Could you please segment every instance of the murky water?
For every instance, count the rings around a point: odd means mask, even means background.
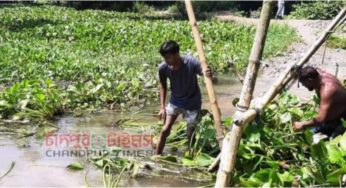
[[[18,186],[41,187],[39,186],[59,187],[63,186],[76,187],[86,187],[86,180],[90,186],[103,186],[101,171],[92,166],[87,166],[87,169],[80,171],[73,171],[66,169],[66,166],[77,161],[85,161],[85,157],[58,156],[50,157],[51,153],[47,155],[47,149],[43,138],[30,137],[18,139],[7,132],[0,132],[0,175],[4,174],[10,166],[11,162],[15,161],[16,165],[13,169],[7,176],[0,180],[0,187]],[[67,116],[61,117],[55,122],[60,128],[57,133],[58,134],[86,132],[101,135],[106,133],[119,131],[119,128],[114,124],[120,119],[128,117],[130,113],[122,113],[107,111],[101,113],[89,115],[81,117]],[[213,182],[200,182],[182,178],[178,173],[172,175],[164,174],[160,176],[134,179],[126,179],[121,181],[120,185],[134,187],[152,186],[156,187],[199,186],[207,185]],[[231,75],[219,76],[219,81],[215,88],[218,101],[223,117],[231,116],[235,109],[231,101],[241,93],[241,83]],[[141,123],[157,125],[157,120],[153,115],[158,109],[159,103],[147,107],[139,113],[134,116]],[[274,79],[261,79],[258,80],[255,91],[255,96],[267,90]],[[310,93],[306,92],[306,89],[293,86],[293,93],[298,94],[306,98],[309,98]],[[204,87],[202,87],[203,99],[203,108],[209,109],[208,97]],[[30,125],[20,125],[20,129],[30,129]],[[136,128],[145,131],[146,128]]]

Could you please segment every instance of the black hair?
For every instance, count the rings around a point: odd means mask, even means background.
[[[164,56],[168,54],[175,54],[179,53],[180,48],[178,43],[176,41],[172,40],[168,40],[161,44],[160,49],[159,51],[162,56]]]
[[[300,82],[305,80],[307,79],[309,79],[316,80],[314,79],[318,78],[319,74],[317,70],[313,67],[311,66],[306,66],[302,68],[299,68],[297,72],[298,78]]]

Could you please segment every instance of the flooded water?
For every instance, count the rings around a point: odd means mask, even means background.
[[[42,187],[40,186],[59,187],[65,186],[72,187],[85,187],[87,183],[91,186],[103,186],[102,175],[102,171],[89,164],[85,170],[79,171],[73,171],[66,168],[69,164],[77,161],[86,162],[86,157],[76,157],[59,154],[48,153],[49,149],[45,144],[45,140],[32,137],[17,139],[10,135],[2,134],[0,136],[0,175],[4,174],[9,168],[12,161],[15,161],[15,166],[11,172],[0,181],[0,187],[19,186]],[[59,136],[68,133],[74,133],[87,132],[96,135],[101,135],[107,133],[121,131],[119,127],[114,127],[113,123],[126,115],[124,114],[108,111],[97,114],[90,115],[87,117],[81,117],[67,116],[59,118],[56,123],[61,128],[56,132]],[[170,172],[162,175],[161,177],[153,177],[134,179],[127,179],[126,177],[120,182],[120,186],[140,187],[145,186],[201,186],[207,184],[181,178],[179,175],[180,172],[175,173]],[[143,112],[136,116],[144,122],[152,122],[154,126],[157,121],[154,117],[148,116]],[[63,145],[54,148],[55,152],[63,151]],[[29,124],[24,126],[30,127]]]
[[[15,161],[15,166],[7,176],[0,180],[0,187],[22,186],[37,187],[45,186],[54,187],[60,187],[64,186],[75,187],[85,187],[87,183],[91,186],[103,186],[102,177],[102,171],[92,166],[87,166],[87,168],[81,171],[72,171],[65,168],[70,164],[77,161],[85,161],[86,157],[60,156],[50,157],[53,153],[47,153],[47,149],[44,139],[33,136],[19,139],[7,132],[0,132],[0,176],[8,170],[12,161]],[[79,117],[75,117],[71,115],[61,117],[55,122],[60,128],[56,134],[64,134],[73,132],[77,133],[84,132],[101,135],[106,133],[119,131],[119,127],[114,124],[120,119],[123,119],[129,116],[129,113],[122,113],[110,111]],[[178,171],[177,173],[164,173],[159,176],[134,179],[130,179],[126,178],[120,182],[120,186],[139,187],[143,187],[147,186],[154,187],[202,186],[209,185],[213,182],[203,182],[195,181],[187,175]],[[241,93],[241,83],[231,75],[219,76],[219,81],[215,88],[218,101],[223,117],[231,116],[235,109],[231,101]],[[135,116],[138,122],[144,123],[148,125],[157,125],[158,120],[152,115],[158,110],[159,104],[157,103],[147,107]],[[255,91],[255,96],[267,90],[274,79],[258,79]],[[309,98],[309,93],[303,88],[298,88],[293,85],[293,93]],[[204,87],[202,85],[203,101],[203,108],[209,109],[209,104],[207,95]],[[25,129],[30,130],[31,125],[19,125],[15,129]],[[148,131],[148,126],[139,126],[134,129],[141,129],[141,131]],[[6,125],[10,127],[15,125]]]

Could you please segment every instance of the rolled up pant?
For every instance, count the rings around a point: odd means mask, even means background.
[[[315,133],[321,133],[328,136],[330,138],[334,138],[338,136],[343,134],[346,130],[346,129],[343,125],[341,119],[342,118],[345,120],[346,120],[346,113],[344,113],[343,116],[337,120],[333,121],[327,122],[323,124],[313,128],[312,131]]]

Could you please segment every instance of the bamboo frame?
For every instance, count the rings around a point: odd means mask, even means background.
[[[272,1],[264,1],[259,21],[257,25],[256,33],[250,56],[244,83],[240,97],[234,117],[234,123],[231,132],[227,134],[223,142],[223,147],[221,152],[221,156],[220,167],[217,174],[217,179],[215,185],[216,188],[223,187],[227,187],[229,182],[230,176],[235,164],[237,150],[239,145],[242,133],[243,127],[242,125],[246,123],[245,119],[239,122],[239,117],[244,113],[246,113],[250,105],[256,81],[258,71],[263,53],[265,42],[266,37],[270,22],[270,15],[272,8]]]
[[[225,137],[223,144],[223,148],[221,154],[221,158],[220,167],[217,176],[215,187],[223,187],[228,186],[229,181],[231,172],[234,170],[236,156],[240,140],[242,131],[242,126],[252,121],[263,108],[275,97],[278,92],[294,78],[294,74],[293,70],[295,66],[301,66],[305,64],[324,42],[330,33],[340,22],[346,14],[346,10],[344,7],[320,37],[309,50],[300,61],[287,68],[284,72],[271,87],[265,95],[261,99],[254,109],[250,109],[242,113],[237,111],[234,118],[234,123],[231,131]],[[264,6],[262,10],[265,10]]]

